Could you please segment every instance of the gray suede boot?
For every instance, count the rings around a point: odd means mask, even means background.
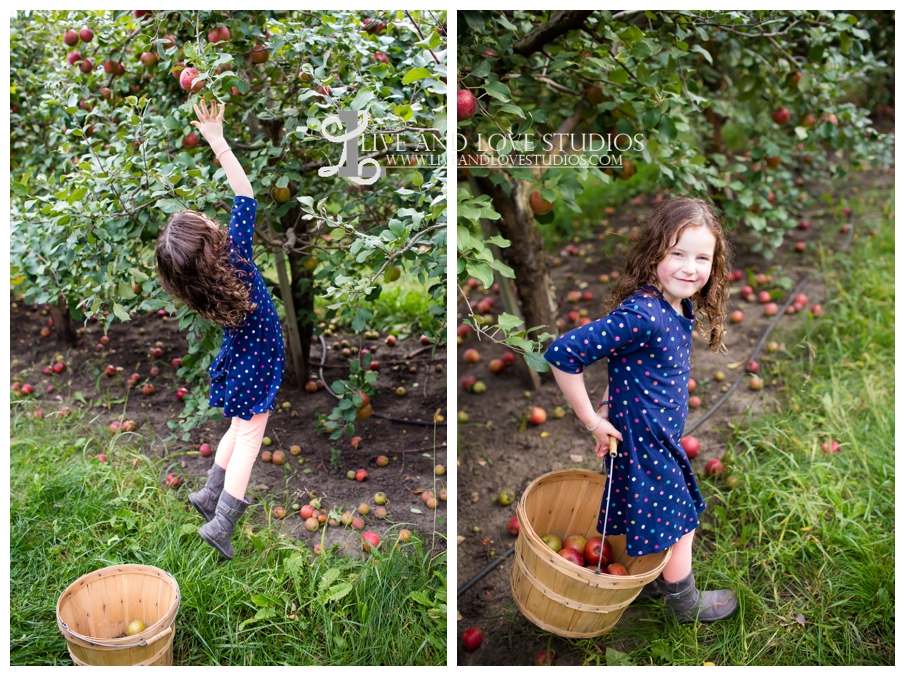
[[[222,556],[231,560],[235,553],[230,541],[236,524],[250,503],[232,496],[224,490],[221,494],[215,510],[215,517],[199,529],[199,533],[206,542],[219,551]]]
[[[645,585],[635,600],[638,601],[650,599],[658,599],[662,597],[663,593],[660,589],[659,585],[663,582],[661,575]]]
[[[207,523],[214,519],[216,507],[223,489],[226,470],[221,468],[215,463],[208,473],[208,481],[204,488],[200,491],[189,494],[188,498],[190,502],[203,517]]]
[[[679,622],[690,622],[696,620],[702,622],[711,622],[727,618],[733,614],[738,606],[738,601],[735,593],[729,590],[724,590],[701,592],[696,588],[693,572],[680,582],[670,583],[660,579],[656,580],[657,587],[663,595],[667,605],[676,617]]]

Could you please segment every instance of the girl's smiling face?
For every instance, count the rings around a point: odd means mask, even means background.
[[[656,274],[659,289],[667,301],[676,311],[681,312],[681,300],[692,296],[705,286],[710,277],[716,243],[715,236],[706,227],[691,225],[684,229],[678,241],[667,250],[666,257],[657,265]]]

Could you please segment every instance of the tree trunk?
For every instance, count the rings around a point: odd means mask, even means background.
[[[512,243],[505,251],[505,261],[515,272],[518,295],[527,329],[543,325],[551,334],[556,332],[554,319],[556,308],[551,279],[546,264],[543,239],[534,224],[533,213],[528,204],[528,183],[510,178],[504,173],[500,173],[508,182],[509,191],[491,181],[489,177],[478,177],[477,182],[481,190],[491,197],[494,208],[502,217],[495,223],[502,236]]]
[[[297,316],[303,317],[298,322],[298,329],[301,345],[303,374],[306,379],[310,369],[310,352],[313,335],[314,322],[310,319],[314,317],[314,298],[312,273],[305,269],[303,262],[307,256],[291,250],[288,254],[293,304]],[[297,230],[305,227],[301,224]],[[303,241],[303,237],[299,237],[298,241]]]
[[[69,347],[76,347],[78,339],[77,333],[71,316],[69,310],[67,301],[64,295],[60,294],[56,305],[50,305],[51,315],[54,327]]]

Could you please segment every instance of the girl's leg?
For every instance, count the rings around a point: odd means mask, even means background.
[[[671,583],[677,582],[685,579],[691,572],[691,552],[695,531],[692,530],[673,545],[670,560],[664,568],[661,574],[664,581]]]
[[[231,425],[219,443],[215,457],[215,463],[222,469],[226,471],[235,446],[239,427],[238,423],[244,422],[240,418],[235,417],[231,419]]]
[[[245,493],[253,466],[260,450],[261,444],[265,431],[269,413],[261,413],[253,416],[248,422],[237,417],[233,419],[233,426],[237,428],[235,443],[226,471],[224,486],[224,491],[239,501],[244,500]],[[218,460],[220,452],[218,447]]]

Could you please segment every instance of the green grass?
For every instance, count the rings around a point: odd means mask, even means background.
[[[732,588],[739,593],[740,609],[733,618],[710,625],[678,625],[655,600],[643,603],[650,615],[635,623],[621,622],[611,634],[594,641],[576,641],[573,645],[586,662],[699,665],[707,661],[722,665],[894,665],[895,542],[894,537],[894,219],[867,221],[862,215],[855,221],[861,235],[846,252],[827,258],[818,272],[826,279],[828,298],[821,321],[809,320],[798,334],[781,336],[790,348],[772,367],[786,388],[760,417],[738,421],[728,441],[734,456],[730,469],[740,480],[740,487],[730,491],[714,480],[700,479],[708,508],[695,544],[694,567],[700,589]],[[839,455],[825,455],[820,445],[834,438],[842,444]],[[877,238],[863,237],[869,227],[880,228]],[[889,192],[878,194],[881,205],[892,199]],[[606,655],[609,645],[623,653]]]
[[[363,665],[394,664],[441,665],[446,663],[446,554],[437,555],[415,534],[409,543],[398,542],[394,531],[368,559],[340,556],[332,551],[316,557],[305,545],[279,534],[279,524],[251,527],[250,513],[263,507],[252,505],[232,539],[238,553],[227,563],[196,534],[202,519],[188,506],[186,485],[177,492],[163,488],[160,478],[168,471],[167,462],[146,457],[124,435],[115,441],[95,438],[78,419],[31,421],[20,409],[11,415],[10,556],[10,661],[17,665],[71,664],[64,639],[56,625],[55,606],[60,593],[79,576],[102,567],[126,562],[153,565],[174,574],[183,598],[176,622],[173,663],[191,665]],[[111,461],[104,465],[91,458],[103,449]]]

